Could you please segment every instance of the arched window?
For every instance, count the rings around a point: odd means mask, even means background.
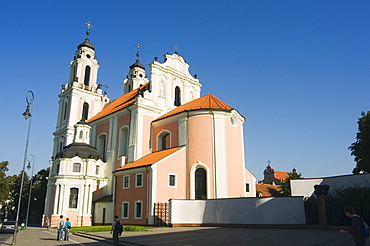
[[[103,156],[103,161],[106,161],[106,135],[104,134],[102,134],[98,137],[97,142],[97,149],[99,153]]]
[[[132,89],[132,85],[130,84],[132,83],[128,84],[128,91],[129,93]]]
[[[164,133],[163,133],[159,136],[158,143],[159,147],[158,145],[158,150],[162,150],[169,149],[170,147],[170,135],[171,137],[170,133],[166,132]]]
[[[89,86],[90,78],[91,67],[90,66],[86,66],[85,69],[84,85],[85,85]]]
[[[176,106],[180,106],[181,104],[181,91],[179,87],[177,86],[176,85],[175,92],[175,98],[174,105]]]
[[[79,139],[83,139],[83,132],[82,129],[79,133]]]
[[[78,196],[78,188],[71,188],[70,191],[69,204],[69,208],[77,208]]]
[[[123,156],[127,156],[128,140],[128,127],[123,127],[122,129],[121,127],[119,138],[119,157]]]
[[[86,120],[88,119],[89,105],[86,101],[83,105],[82,118],[82,120]]]
[[[207,199],[207,187],[206,170],[203,168],[198,168],[195,172],[195,199]]]
[[[67,114],[67,108],[68,106],[66,102],[64,103],[64,107],[63,112],[64,110],[63,115],[63,120],[66,120]]]
[[[73,172],[81,172],[81,164],[79,163],[73,163]]]

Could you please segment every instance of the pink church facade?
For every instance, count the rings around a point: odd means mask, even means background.
[[[223,102],[213,95],[200,96],[201,85],[197,77],[190,74],[188,64],[177,53],[164,55],[164,62],[160,63],[156,58],[150,65],[150,80],[146,74],[145,67],[137,60],[131,65],[127,76],[123,84],[123,95],[110,103],[108,96],[102,94],[101,87],[97,82],[98,64],[95,60],[95,50],[87,38],[78,48],[75,59],[71,64],[71,73],[69,82],[63,88],[60,98],[57,128],[55,135],[52,161],[44,217],[52,218],[52,225],[60,215],[68,216],[74,225],[93,225],[110,224],[114,215],[118,215],[123,224],[154,225],[159,218],[155,211],[157,204],[167,204],[170,199],[203,199],[255,197],[255,177],[245,168],[243,130],[244,118],[237,110]]]

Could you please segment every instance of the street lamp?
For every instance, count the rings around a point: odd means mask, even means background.
[[[28,225],[29,212],[31,196],[32,188],[32,182],[33,184],[32,180],[34,171],[35,162],[35,158],[34,155],[30,154],[28,157],[32,159],[28,160],[28,164],[27,169],[29,170],[31,167],[31,161],[33,162],[32,165],[32,172],[30,180],[30,187],[28,203],[27,210],[26,221],[25,226],[26,230]]]
[[[22,114],[26,120],[29,119],[28,129],[27,134],[25,150],[24,157],[22,173],[20,190],[18,203],[16,215],[15,225],[12,242],[12,245],[16,245],[16,240],[18,229],[18,224],[19,216],[21,201],[23,185],[24,176],[26,164],[28,147],[30,131],[31,124],[32,118],[32,114],[31,114],[33,106],[34,98],[34,94],[30,89],[26,94],[26,100],[27,104],[26,111]]]

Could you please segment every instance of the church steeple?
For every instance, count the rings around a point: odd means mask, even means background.
[[[137,58],[134,64],[133,64],[128,68],[130,68],[129,73],[123,83],[124,91],[124,93],[127,93],[149,82],[146,75],[145,68],[140,62],[139,60],[140,54],[140,49],[143,49],[142,48],[139,43],[134,46],[138,49],[137,50],[136,56]]]
[[[75,138],[75,124],[81,120],[86,120],[98,113],[109,100],[110,99],[106,95],[102,93],[102,85],[97,83],[97,78],[99,66],[95,53],[95,48],[90,42],[89,36],[90,34],[90,30],[93,26],[88,21],[86,24],[87,28],[85,41],[79,44],[75,53],[74,59],[70,63],[70,73],[68,83],[62,85],[62,89],[59,95],[59,109],[54,141],[53,155],[61,151],[63,147],[72,143]]]

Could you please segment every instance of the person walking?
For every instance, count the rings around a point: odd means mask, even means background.
[[[71,221],[70,223],[69,218],[66,218],[66,221],[63,228],[64,232],[64,239],[65,241],[69,241],[69,232],[71,228]]]
[[[355,246],[365,246],[366,242],[366,238],[361,235],[361,228],[363,221],[360,217],[359,215],[355,214],[355,211],[353,207],[349,206],[348,206],[344,208],[344,213],[345,213],[347,217],[351,218],[351,222],[352,224],[350,229],[348,230],[344,230],[344,232],[348,234],[352,234],[353,239],[355,243]]]
[[[50,224],[49,217],[46,217],[46,220],[45,225],[47,229],[48,230],[49,230]]]
[[[62,241],[63,239],[63,228],[65,223],[64,222],[63,215],[60,215],[60,219],[58,221],[58,235],[57,237],[58,241]]]
[[[119,236],[121,235],[122,231],[122,224],[120,220],[118,220],[118,215],[115,215],[115,218],[112,224],[112,226],[110,234],[113,232],[113,240],[114,246],[119,246]]]

